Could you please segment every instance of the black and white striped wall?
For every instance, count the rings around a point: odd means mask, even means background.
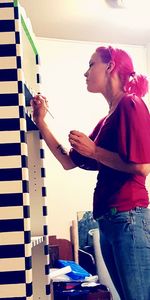
[[[18,1],[6,0],[0,0],[0,299],[4,300],[8,300],[12,299],[17,300],[37,300],[37,296],[43,300],[50,299],[49,276],[48,232],[47,223],[47,201],[46,196],[44,158],[43,141],[40,136],[34,125],[31,131],[27,133],[27,124],[29,119],[26,113],[25,88],[25,75],[22,68],[23,62],[20,9]],[[34,145],[32,145],[32,140],[36,142],[38,149],[36,149],[38,161],[34,162],[36,173],[35,182],[37,179],[38,189],[38,194],[34,190],[36,183],[31,182],[33,179],[31,175],[32,171],[29,167],[29,155],[32,162],[31,154],[28,153],[31,147],[34,154]],[[42,244],[32,248],[31,235],[43,236]],[[35,76],[35,80],[37,84],[37,91],[40,80],[38,71]],[[36,291],[39,284],[34,274],[38,271],[38,279],[41,283],[37,295]],[[38,254],[35,258],[39,260],[39,270],[34,257],[34,252]],[[38,56],[35,54],[35,65],[38,61]],[[34,222],[35,230],[31,229]],[[37,221],[40,215],[40,222]],[[31,138],[27,138],[29,134]]]

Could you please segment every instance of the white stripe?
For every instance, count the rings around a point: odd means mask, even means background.
[[[27,284],[32,282],[32,269],[28,270],[27,269],[25,273],[26,275],[26,282]]]
[[[7,35],[6,32],[0,32],[0,42],[1,46],[3,44],[16,44],[15,33],[16,32],[7,32]]]
[[[11,168],[21,168],[21,156],[0,156],[0,168],[6,168],[4,169]]]
[[[13,7],[8,7],[0,9],[0,19],[3,20],[13,20],[14,18],[14,11]]]
[[[17,68],[16,57],[14,56],[10,57],[0,57],[0,69],[12,69]],[[1,40],[1,36],[0,34],[0,38]]]
[[[0,264],[0,272],[13,271],[25,270],[25,258],[10,258],[2,259],[1,257]]]
[[[18,118],[19,120],[19,107],[17,106],[1,106],[0,109],[0,118],[5,119],[3,118],[7,119],[12,118]]]
[[[0,235],[0,245],[17,245],[24,244],[24,232],[1,232]]]
[[[8,82],[0,82],[0,90],[1,94],[5,94],[18,93],[18,82],[16,81],[12,81]]]
[[[27,129],[26,124],[26,120],[24,118],[20,118],[20,130],[26,131],[26,127]]]
[[[29,172],[28,168],[22,168],[22,180],[29,180]]]
[[[3,3],[13,3],[15,1],[13,0],[1,0],[0,2]]]
[[[21,143],[21,155],[25,155],[28,156],[28,151],[27,144],[25,143]]]
[[[0,190],[1,194],[4,193],[6,194],[11,193],[22,193],[22,181],[1,181],[0,184]]]
[[[22,219],[23,217],[23,207],[21,206],[17,206],[13,207],[1,207],[0,210],[0,218],[1,220],[14,219]]]
[[[11,143],[20,143],[20,131],[10,131],[12,132],[8,131],[0,131],[0,144]]]
[[[24,245],[25,253],[25,257],[31,257],[31,247],[32,247],[31,243],[26,244]]]
[[[0,285],[0,296],[4,298],[9,297],[13,298],[12,299],[16,297],[25,297],[26,295],[26,284],[14,284],[6,285],[2,284],[4,285]]]

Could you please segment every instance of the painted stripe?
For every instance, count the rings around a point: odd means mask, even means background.
[[[1,233],[0,231],[0,243],[1,247],[3,245],[17,245],[24,244],[24,232],[3,232]],[[0,221],[0,226],[2,222],[3,222],[5,221]],[[10,221],[9,221],[9,222],[13,223]]]
[[[13,20],[0,20],[0,32],[10,32],[15,31],[15,21]]]
[[[25,271],[11,271],[9,272],[0,272],[0,284],[13,284],[24,283],[25,281]]]
[[[16,130],[20,130],[20,125],[19,118],[13,118],[11,119],[0,119],[0,127],[1,131],[8,131],[8,130],[12,131]]]
[[[5,89],[6,88],[4,92],[5,92],[5,94],[1,93],[0,96],[0,105],[3,106],[16,106],[20,103],[19,102],[18,90],[17,93],[12,94],[6,93],[8,90],[5,85]],[[6,83],[4,81],[4,83],[2,85]],[[1,84],[0,82],[0,86],[1,88]]]
[[[5,44],[7,45],[0,45],[0,55],[1,57],[5,57],[16,56],[16,45],[14,44],[7,44],[9,45]]]
[[[0,8],[10,7],[14,7],[13,3],[0,3]]]
[[[26,272],[26,282],[27,284],[31,284],[32,282],[32,277],[33,277],[32,273],[32,269],[28,270]],[[30,256],[29,259],[31,259]]]
[[[30,284],[26,284],[26,293],[27,297],[30,297],[33,293],[32,283],[28,283]]]
[[[0,119],[4,119],[6,116],[6,119],[17,118],[19,118],[19,107],[17,106],[13,106],[1,107],[0,105]]]
[[[12,169],[6,168],[8,169],[0,169],[0,181],[11,181],[22,180],[22,169],[20,168],[10,168]]]
[[[8,242],[7,241],[7,235],[8,237],[9,240],[9,233],[10,233],[14,234],[14,238],[16,233],[16,235],[17,235],[16,231],[17,232],[23,231],[24,229],[23,223],[23,219],[13,219],[15,220],[11,219],[13,220],[0,220],[0,231],[2,235],[3,233],[5,237],[6,235],[6,241],[8,245],[10,243]],[[14,239],[14,243],[12,240],[12,244],[14,244],[16,239]],[[15,233],[12,233],[14,230],[15,232]],[[7,234],[6,233],[7,231]]]
[[[7,143],[3,144],[0,144],[0,156],[10,156],[19,155],[21,154],[21,150],[20,143],[11,143],[11,139],[9,144],[8,141],[8,136],[7,138]],[[0,134],[0,137],[2,137],[2,134]],[[7,133],[6,131],[5,133]]]
[[[13,3],[15,1],[13,0],[1,0],[1,3]]]
[[[12,8],[7,7],[0,10],[0,19],[3,20],[13,20],[14,18],[14,9]]]
[[[1,259],[0,262],[0,272],[13,271],[25,270],[25,258],[8,258],[10,259],[6,258],[8,259]]]
[[[6,32],[0,32],[0,45],[15,44],[16,41],[15,32],[7,32],[7,35]]]
[[[18,83],[17,81],[15,82],[0,82],[0,88],[1,94],[9,94],[16,93],[14,94],[18,93]]]
[[[36,48],[35,44],[33,40],[33,38],[32,38],[27,26],[25,21],[23,17],[21,15],[21,20],[22,26],[25,32],[31,46],[33,51],[34,51],[35,55],[39,54],[38,53],[37,49]]]
[[[23,215],[24,208],[20,206],[17,207],[17,206],[13,207],[1,207],[0,212],[0,218],[1,220],[16,219],[22,219],[24,214]]]
[[[5,207],[9,206],[7,207],[14,206],[19,206],[23,205],[23,195],[22,193],[18,194],[20,193],[14,193],[12,194],[0,194],[0,207],[4,207],[7,206]]]
[[[17,73],[17,69],[0,69],[0,81],[17,81],[18,79]]]
[[[21,156],[13,156],[1,157],[0,155],[0,168],[4,169],[4,168],[6,169],[9,168],[7,169],[12,168],[21,168],[22,165]]]
[[[3,246],[5,245],[0,246],[0,257],[3,258],[11,258],[24,257],[25,253],[24,244],[20,244],[22,245],[9,245]]]
[[[4,182],[0,182],[0,190],[2,194],[4,193],[8,194],[15,193],[21,193],[22,191],[22,181],[8,181]]]
[[[1,147],[7,148],[8,147],[10,147],[10,145],[8,146],[8,142],[10,144],[10,143],[14,144],[12,145],[12,153],[15,153],[13,154],[10,155],[18,154],[17,148],[18,148],[17,145],[19,145],[14,143],[20,143],[20,131],[11,131],[11,133],[10,135],[10,131],[0,131],[0,146]],[[13,145],[16,145],[15,149],[16,147],[16,154],[15,152],[14,149],[13,151]],[[7,144],[6,147],[4,146],[6,145],[1,145],[1,144],[5,144],[5,143]],[[11,150],[11,149],[8,149],[9,150],[8,154]],[[0,150],[0,156],[1,154],[1,148]],[[6,151],[7,154],[7,149]],[[19,153],[20,155],[20,150]]]
[[[12,69],[17,68],[17,66],[16,57],[0,57],[0,69]]]
[[[26,299],[26,285],[25,283],[23,284],[18,284],[2,285],[0,287],[0,295],[3,295],[4,298],[5,296],[4,300],[8,300],[10,296],[10,298],[11,300],[15,300],[15,296],[17,300],[22,300]]]
[[[28,168],[22,168],[22,180],[29,180],[29,172]]]

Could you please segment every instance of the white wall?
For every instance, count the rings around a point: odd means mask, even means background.
[[[107,114],[108,107],[106,102],[102,96],[97,94],[91,94],[87,92],[85,81],[83,74],[87,70],[90,57],[95,50],[100,44],[95,43],[61,40],[38,38],[39,51],[41,58],[42,86],[42,92],[48,97],[50,109],[54,116],[54,120],[47,114],[47,120],[50,127],[56,135],[59,141],[67,148],[69,147],[68,138],[68,134],[70,130],[75,129],[82,131],[87,134],[89,134],[100,118]],[[49,216],[48,220],[49,226],[49,234],[65,238],[70,239],[70,227],[72,220],[76,218],[76,212],[82,210],[92,210],[92,195],[95,184],[97,172],[76,169],[69,171],[63,170],[60,164],[53,157],[46,146],[46,164],[47,176],[46,180],[49,206]],[[115,45],[128,51],[132,56],[135,66],[135,71],[138,73],[146,74],[146,50],[143,46]]]

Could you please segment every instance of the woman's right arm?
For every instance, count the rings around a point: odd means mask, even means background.
[[[61,164],[65,170],[69,170],[75,168],[76,166],[71,159],[69,155],[69,154],[57,140],[51,132],[48,127],[44,119],[46,115],[48,108],[47,102],[46,98],[41,95],[36,95],[31,101],[31,105],[33,109],[33,117],[34,121],[47,145],[55,157]]]

